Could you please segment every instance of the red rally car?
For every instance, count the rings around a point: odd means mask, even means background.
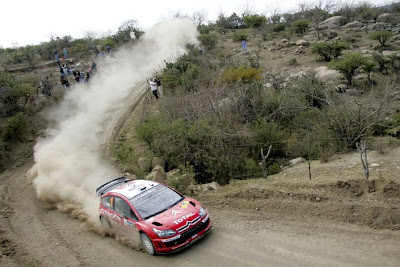
[[[143,247],[149,254],[154,255],[158,253],[166,253],[178,250],[203,237],[211,229],[211,223],[208,212],[199,202],[192,198],[186,197],[182,195],[166,185],[152,181],[142,180],[131,180],[125,177],[121,177],[111,181],[103,185],[96,189],[96,194],[100,196],[99,217],[102,224],[105,228],[113,230],[117,235],[131,239],[134,241],[141,241]]]

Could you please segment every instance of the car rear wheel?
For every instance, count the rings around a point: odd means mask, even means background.
[[[100,217],[101,224],[102,224],[105,229],[110,230],[111,228],[109,221],[104,217]]]
[[[143,248],[145,249],[145,251],[151,255],[155,255],[156,253],[155,249],[154,248],[153,244],[151,240],[145,233],[141,233],[140,236]]]

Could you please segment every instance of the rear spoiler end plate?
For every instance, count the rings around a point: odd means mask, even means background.
[[[99,196],[103,194],[106,191],[112,187],[119,184],[125,183],[132,180],[128,179],[130,178],[124,177],[119,177],[104,184],[96,189],[96,195]]]

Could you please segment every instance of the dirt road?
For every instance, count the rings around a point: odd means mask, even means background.
[[[0,242],[2,266],[141,266],[201,266],[245,266],[249,265],[268,266],[379,266],[397,266],[400,259],[400,235],[398,231],[378,230],[346,224],[333,224],[322,221],[302,223],[287,220],[279,221],[269,218],[268,213],[240,212],[233,209],[219,209],[213,205],[210,210],[214,225],[211,233],[202,240],[185,250],[173,255],[152,257],[137,249],[128,247],[110,237],[104,237],[90,230],[87,225],[37,199],[33,187],[25,180],[28,166],[4,173],[1,177],[1,207],[0,228],[1,238]]]

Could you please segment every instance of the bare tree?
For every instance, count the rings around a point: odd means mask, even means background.
[[[185,14],[180,11],[170,11],[170,12],[168,16],[168,17],[173,18],[177,18],[181,19],[186,18],[191,18],[186,14]]]
[[[191,19],[193,22],[197,27],[202,25],[205,21],[207,17],[206,11],[204,10],[200,11],[196,11],[192,14]]]
[[[319,26],[321,22],[322,22],[329,17],[329,15],[333,10],[337,8],[338,4],[338,2],[334,0],[319,0],[314,3],[310,4],[309,6],[305,5],[303,7],[303,11],[304,13],[311,21],[317,34],[318,40],[320,40],[320,28]]]
[[[369,168],[367,158],[367,152],[365,142],[365,140],[361,140],[361,141],[356,143],[357,148],[360,153],[361,151],[361,160],[363,167],[366,178],[367,180],[369,177]]]
[[[391,89],[391,85],[387,85],[387,88],[382,96],[371,95],[365,96],[362,100],[355,97],[345,96],[334,96],[330,93],[326,92],[323,100],[326,105],[323,109],[319,110],[324,122],[333,132],[337,137],[339,139],[345,142],[349,148],[355,148],[358,141],[364,138],[367,134],[368,130],[382,121],[385,115],[385,112],[388,107],[389,97],[389,93]]]
[[[266,155],[264,155],[263,150],[264,149],[261,149],[261,153],[262,161],[259,163],[262,169],[264,179],[267,179],[267,170],[266,161],[270,153],[272,146],[271,144],[268,149],[268,151]]]
[[[84,35],[83,35],[85,39],[90,40],[92,40],[96,38],[97,37],[97,33],[93,31],[88,31],[84,32]]]
[[[243,5],[242,12],[243,17],[246,16],[248,16],[254,14],[254,8],[252,4],[251,5],[251,1],[247,0],[246,1]]]

